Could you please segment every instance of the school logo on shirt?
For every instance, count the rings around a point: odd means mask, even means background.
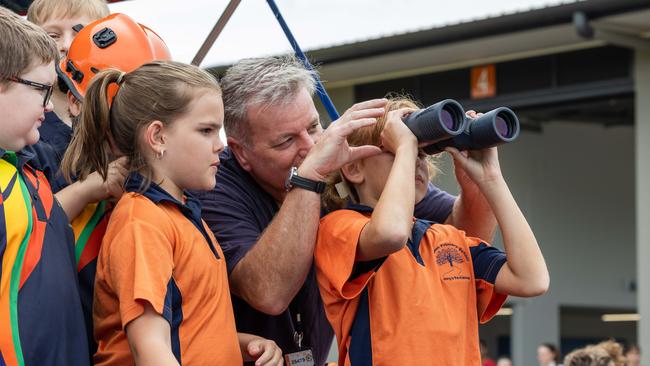
[[[442,279],[447,281],[460,280],[471,280],[468,274],[464,273],[462,263],[469,263],[469,258],[466,252],[460,247],[451,243],[444,243],[434,249],[434,252],[436,256],[436,262],[439,266],[443,267],[442,270],[449,269],[442,274]]]

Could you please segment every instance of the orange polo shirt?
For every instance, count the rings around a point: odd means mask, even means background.
[[[506,261],[505,254],[475,238],[466,237],[463,232],[451,226],[436,224],[422,220],[415,221],[411,240],[403,249],[379,260],[358,263],[355,258],[359,237],[364,226],[369,222],[372,209],[362,206],[354,206],[355,210],[340,210],[330,213],[321,220],[315,252],[315,259],[318,281],[327,316],[335,331],[339,350],[339,365],[480,365],[478,323],[487,321],[493,317],[506,299],[506,295],[495,293],[494,282],[501,267]]]
[[[191,365],[242,365],[242,358],[235,327],[225,262],[222,252],[211,232],[200,218],[200,204],[189,195],[185,204],[180,203],[155,184],[142,194],[133,193],[139,186],[142,177],[132,174],[126,185],[127,190],[114,209],[98,256],[93,309],[94,334],[99,346],[94,358],[95,365],[130,365],[134,363],[124,328],[133,320],[143,314],[145,302],[170,323],[171,349],[179,363]]]

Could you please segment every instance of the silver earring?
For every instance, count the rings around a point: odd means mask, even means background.
[[[163,159],[165,150],[164,149],[160,151],[159,151],[157,155],[157,157],[160,161],[161,160]]]

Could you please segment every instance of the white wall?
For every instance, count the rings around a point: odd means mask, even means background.
[[[650,187],[650,51],[637,51],[635,56],[636,104],[636,169],[637,173],[636,178],[637,207],[636,208],[637,236],[639,298],[638,303],[642,318],[638,332],[642,351],[642,365],[650,365],[650,267],[647,262],[650,257],[650,191],[648,187]]]

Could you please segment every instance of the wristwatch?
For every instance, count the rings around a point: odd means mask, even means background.
[[[326,185],[326,183],[322,181],[317,181],[302,177],[298,175],[297,170],[298,168],[294,166],[290,170],[290,172],[285,182],[285,189],[288,191],[293,188],[296,187],[308,190],[319,194],[324,192]]]

